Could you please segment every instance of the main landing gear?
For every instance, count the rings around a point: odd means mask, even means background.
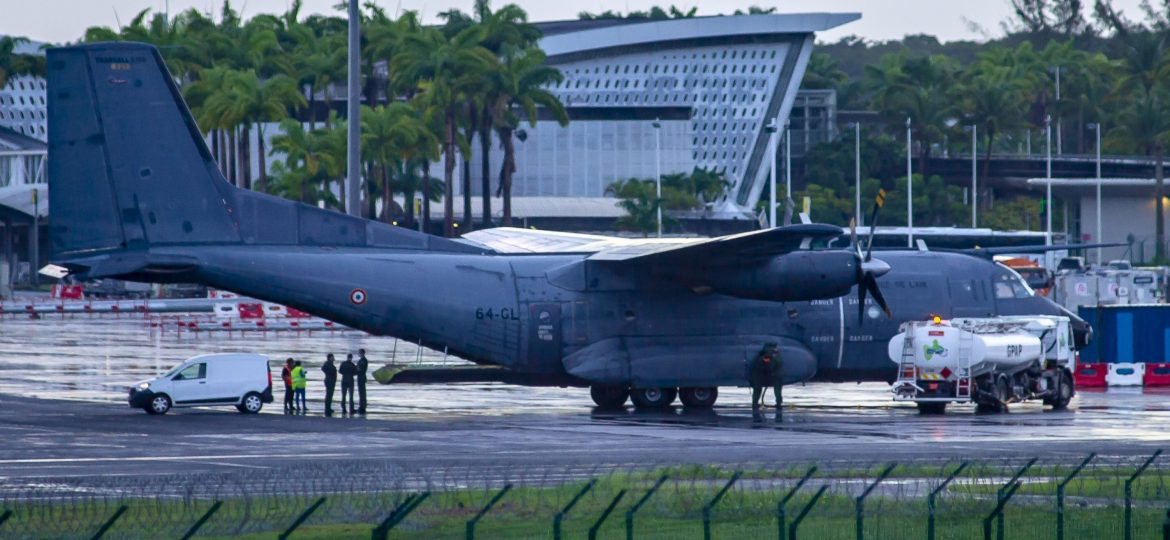
[[[637,409],[644,410],[661,409],[666,408],[673,404],[678,397],[684,406],[690,409],[710,409],[715,403],[718,396],[718,389],[714,387],[660,388],[630,388],[618,386],[594,385],[590,391],[592,399],[599,408],[606,409],[620,408],[624,406],[627,399],[631,399]]]

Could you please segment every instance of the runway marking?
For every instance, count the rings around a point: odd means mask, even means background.
[[[294,454],[261,454],[215,455],[150,457],[142,456],[120,457],[64,458],[40,458],[0,460],[0,464],[25,464],[85,462],[87,463],[123,461],[146,462],[219,460],[226,459],[266,459],[319,457],[347,457],[351,455],[344,453],[322,454],[314,454],[310,456],[302,453]]]

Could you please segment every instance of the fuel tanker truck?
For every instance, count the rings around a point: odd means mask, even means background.
[[[899,368],[892,390],[896,401],[914,401],[922,414],[943,414],[949,403],[975,403],[979,412],[1005,412],[1008,403],[1039,399],[1054,409],[1066,408],[1075,392],[1072,374],[1075,370],[1076,354],[1073,350],[1069,318],[1053,316],[1007,316],[990,318],[958,318],[947,320],[914,321],[903,323],[888,345],[889,357]]]

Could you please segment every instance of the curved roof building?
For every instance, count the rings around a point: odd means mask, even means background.
[[[859,14],[808,13],[804,14],[720,16],[655,21],[622,19],[537,23],[545,33],[540,45],[566,78],[551,89],[567,107],[571,122],[566,128],[543,118],[517,147],[517,169],[513,191],[514,197],[602,197],[612,182],[631,178],[654,178],[657,166],[664,175],[700,167],[724,171],[732,184],[727,197],[716,204],[713,217],[744,217],[750,214],[765,189],[769,172],[767,124],[776,117],[782,125],[789,116],[813,46],[815,33],[859,19]],[[492,162],[498,165],[501,155],[493,150]]]

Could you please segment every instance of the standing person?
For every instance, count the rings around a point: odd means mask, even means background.
[[[299,403],[300,412],[303,414],[307,412],[306,398],[307,374],[300,361],[296,361],[291,371],[292,382],[294,393],[294,401]]]
[[[284,408],[285,412],[291,412],[295,411],[295,405],[293,397],[293,384],[291,375],[291,371],[293,367],[294,359],[288,358],[282,368],[281,376],[284,384]]]
[[[762,404],[762,399],[765,386],[769,385],[772,381],[772,366],[775,344],[768,343],[762,348],[753,359],[750,366],[749,375],[749,383],[752,389],[752,407],[753,411],[759,409]]]
[[[358,410],[359,414],[365,414],[367,402],[366,387],[367,380],[368,362],[365,349],[359,349],[359,359],[357,363],[357,386],[359,403]]]
[[[357,372],[357,368],[353,361],[353,354],[347,354],[347,358],[340,366],[339,371],[342,377],[341,384],[341,408],[343,415],[347,412],[347,395],[348,397],[348,412],[353,415],[356,411],[356,406],[354,402],[354,379]]]
[[[325,362],[321,369],[324,374],[325,394],[325,412],[326,416],[331,416],[333,411],[332,405],[338,373],[335,363],[335,358],[333,354],[329,353]]]
[[[773,343],[768,345],[772,359],[770,373],[770,379],[774,392],[775,403],[777,418],[779,418],[783,401],[782,396],[782,388],[784,380],[784,363],[777,344]]]

